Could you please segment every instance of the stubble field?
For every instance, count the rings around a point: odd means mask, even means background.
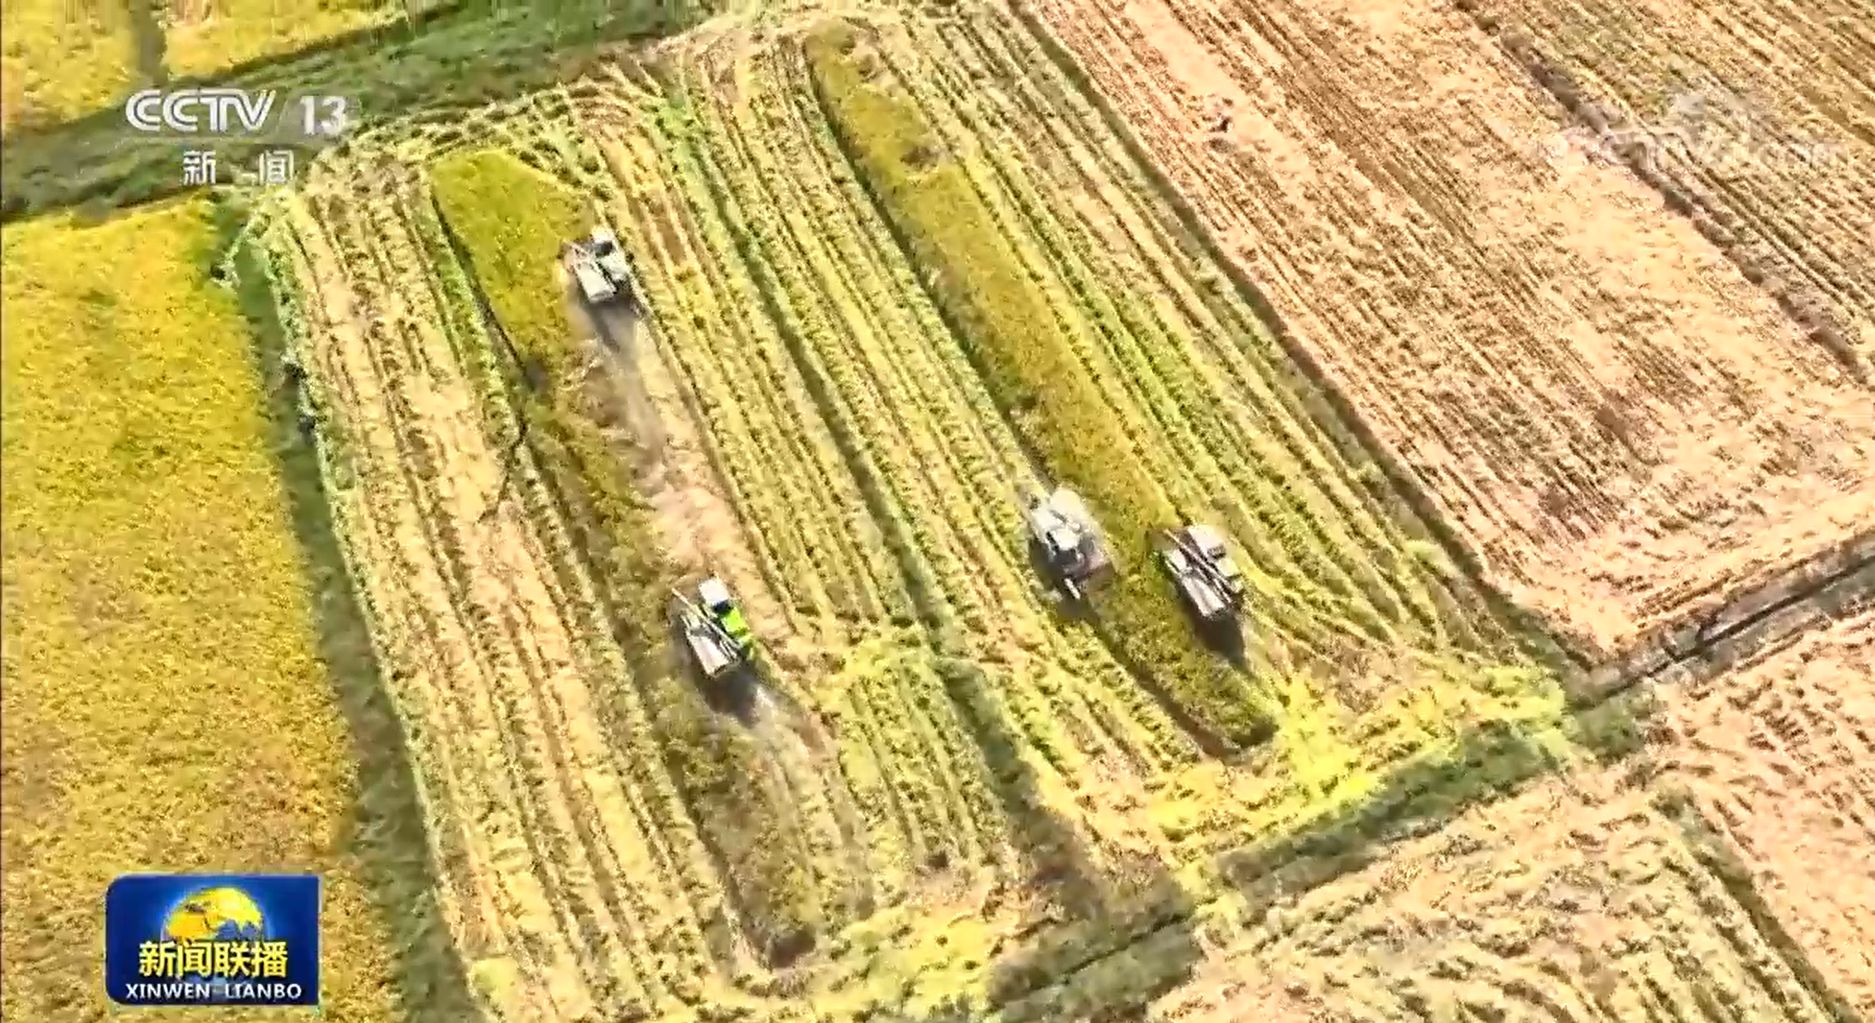
[[[1875,971],[1855,943],[1875,894],[1830,872],[1870,853],[1868,530],[1875,512],[1875,417],[1853,342],[1840,346],[1639,168],[1553,144],[1574,124],[1520,30],[1483,5],[1048,3],[842,11],[738,9],[664,40],[566,54],[504,89],[491,70],[370,125],[287,190],[222,197],[241,228],[217,263],[262,339],[262,373],[324,504],[411,782],[401,822],[424,841],[376,884],[405,1016],[437,1020],[727,1020],[1756,1019],[1843,1023],[1867,1014]],[[1222,526],[1249,572],[1240,636],[1201,639],[1149,557],[1151,531],[1187,516]],[[1050,596],[1025,549],[1020,512],[1029,488],[1056,481],[1087,497],[1119,568],[1081,609]],[[760,644],[755,665],[723,683],[698,678],[668,620],[669,589],[721,574],[744,602]],[[618,228],[644,291],[643,315],[583,302],[559,262],[560,245],[601,220]],[[1834,268],[1830,324],[1853,322],[1857,240],[1839,232],[1777,265]],[[1860,185],[1790,174],[1787,194],[1857,216]],[[1866,91],[1846,72],[1822,100],[1851,142]],[[326,81],[358,53],[253,72],[271,82]],[[412,46],[419,64],[472,37],[461,21]],[[31,204],[57,200],[57,186],[30,167]],[[99,170],[74,195],[122,189]]]
[[[1687,75],[1719,97],[1760,93],[1735,70],[1756,60],[1739,40],[1635,30],[1608,8],[1590,16],[1572,6],[1545,21],[1617,82],[1634,111],[1625,121],[1569,108],[1601,97],[1596,86],[1561,84],[1496,4],[1398,4],[1052,0],[1031,5],[1211,229],[1267,295],[1271,306],[1376,433],[1423,482],[1498,585],[1590,651],[1619,652],[1646,631],[1713,608],[1736,591],[1866,525],[1875,481],[1875,427],[1860,349],[1866,345],[1870,197],[1869,85],[1837,70],[1814,102],[1846,110],[1839,127],[1819,113],[1769,106],[1759,115],[1785,134],[1755,140],[1761,173],[1714,171],[1664,143],[1622,162],[1623,142],[1593,129],[1644,128],[1672,98],[1658,76]],[[1765,275],[1802,255],[1812,277],[1840,280],[1828,325],[1787,314],[1793,282]],[[1854,20],[1833,32],[1778,35],[1790,62],[1832,67],[1830,46],[1857,46]],[[1767,208],[1815,224],[1775,230],[1808,245],[1798,256],[1764,253],[1752,232]],[[1836,147],[1837,158],[1811,165],[1774,145],[1806,138]],[[1669,37],[1692,55],[1659,56]]]

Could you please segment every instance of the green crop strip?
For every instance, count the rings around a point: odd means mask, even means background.
[[[797,836],[760,784],[768,770],[748,736],[715,720],[690,678],[669,672],[663,611],[674,571],[658,551],[648,510],[626,479],[599,426],[585,415],[577,382],[579,361],[559,306],[553,262],[563,240],[582,235],[591,219],[574,195],[504,152],[485,151],[454,156],[436,165],[432,174],[438,202],[521,368],[520,406],[538,462],[576,521],[600,585],[611,595],[616,628],[657,728],[665,758],[748,916],[752,939],[772,963],[790,959],[812,945],[819,920],[813,877],[797,854]]]
[[[812,34],[806,46],[816,92],[842,146],[913,259],[927,269],[927,283],[1020,434],[1061,480],[1083,494],[1107,533],[1119,571],[1114,584],[1093,598],[1121,656],[1141,665],[1196,727],[1233,746],[1253,745],[1269,735],[1270,720],[1241,674],[1199,651],[1180,625],[1172,591],[1152,566],[1150,534],[1177,522],[1173,508],[1136,459],[1128,457],[1129,444],[1048,307],[1004,243],[994,219],[908,99],[868,75],[851,26],[835,25]]]

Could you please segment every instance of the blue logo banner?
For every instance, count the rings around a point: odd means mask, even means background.
[[[276,1006],[316,1006],[319,1002],[320,878],[316,875],[252,874],[142,874],[119,876],[107,890],[105,900],[105,976],[108,995],[119,1004],[149,1006],[271,1005]]]

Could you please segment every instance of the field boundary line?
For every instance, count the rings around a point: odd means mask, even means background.
[[[1765,582],[1735,594],[1712,610],[1688,615],[1651,631],[1622,653],[1587,673],[1571,700],[1593,706],[1650,681],[1673,681],[1686,675],[1717,674],[1773,644],[1794,639],[1875,598],[1875,527],[1871,527],[1825,550],[1790,564]],[[1779,626],[1779,618],[1794,619]]]

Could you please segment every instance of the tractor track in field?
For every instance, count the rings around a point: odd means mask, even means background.
[[[685,583],[713,574],[723,576],[753,618],[764,647],[789,664],[823,659],[794,640],[780,605],[751,559],[736,511],[723,494],[658,345],[654,319],[613,307],[595,308],[584,303],[569,280],[563,280],[569,322],[576,326],[575,344],[587,353],[586,397],[600,413],[600,426],[617,431],[611,410],[616,410],[625,432],[612,434],[622,461],[632,467],[635,487],[653,509],[662,551]],[[823,822],[825,839],[841,849],[855,883],[864,884],[864,861],[857,847],[856,811],[826,753],[827,740],[806,708],[758,666],[741,673],[730,685],[748,690],[725,695],[734,719],[758,743],[785,780],[793,813],[801,820]]]
[[[1830,621],[1875,592],[1875,532],[1866,532],[1784,569],[1765,583],[1730,596],[1722,604],[1658,631],[1629,650],[1588,672],[1582,690],[1584,698],[1599,702],[1640,684],[1665,681],[1682,681],[1719,674],[1763,647],[1786,643],[1809,631],[1826,627]]]

